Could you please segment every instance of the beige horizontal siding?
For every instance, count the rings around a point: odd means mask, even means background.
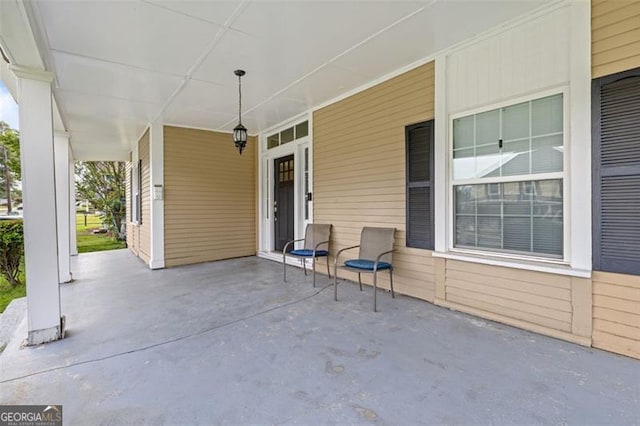
[[[492,314],[504,316],[507,323],[512,319],[555,330],[571,333],[573,314],[572,302],[571,277],[530,271],[451,260],[447,260],[445,268],[445,300]]]
[[[139,257],[147,263],[150,261],[151,234],[150,217],[151,187],[150,142],[150,135],[148,129],[139,142],[139,155],[141,170],[140,169],[141,189],[141,223],[138,227],[139,233],[139,239],[138,243],[139,253]]]
[[[252,255],[256,253],[256,138],[250,138],[246,149],[240,156],[234,146],[230,134],[174,127],[164,127],[164,174],[165,196],[164,206],[165,228],[165,263],[167,267]]]
[[[405,126],[434,118],[434,65],[429,63],[315,112],[313,118],[314,154],[313,158],[314,206],[314,222],[333,224],[331,248],[332,252],[358,243],[362,226],[396,227],[394,262],[394,289],[399,292],[433,302],[435,296],[433,259],[430,251],[405,247],[406,236],[405,229]],[[382,273],[379,280],[381,288],[389,288],[388,274]],[[357,280],[357,275],[340,271],[340,277]],[[345,253],[344,259],[358,255],[356,251]],[[362,280],[371,284],[371,275],[365,274]]]
[[[603,349],[633,357],[640,358],[640,276],[635,276],[602,272],[593,272],[593,346]]]
[[[640,0],[592,0],[592,76],[595,78],[635,68],[640,66]]]

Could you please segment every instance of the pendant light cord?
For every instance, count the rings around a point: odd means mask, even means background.
[[[242,101],[241,82],[241,75],[238,75],[239,81],[239,124],[243,124],[241,122],[241,109]]]

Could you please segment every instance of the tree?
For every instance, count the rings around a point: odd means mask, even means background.
[[[102,212],[102,218],[103,222],[112,235],[119,239],[124,239],[125,235],[121,228],[125,220],[126,209],[125,202],[125,181],[126,177],[125,166],[124,162],[77,162],[75,166],[76,182],[76,190],[79,198],[88,200],[97,209]]]
[[[13,198],[21,196],[21,192],[15,186],[21,179],[20,146],[19,131],[12,129],[5,121],[0,121],[0,162],[2,166],[0,170],[0,197],[8,199],[8,207],[10,207],[10,194]],[[12,209],[8,208],[9,212]]]

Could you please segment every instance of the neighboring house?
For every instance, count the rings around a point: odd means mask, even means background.
[[[233,146],[229,133],[190,128],[155,120],[130,150],[127,184],[127,240],[129,248],[152,269],[252,255],[279,261],[284,240],[302,235],[306,223],[333,223],[331,252],[357,243],[362,226],[394,226],[397,230],[394,260],[397,291],[435,304],[584,345],[640,358],[640,107],[640,3],[593,1],[590,16],[583,2],[556,2],[460,43],[453,44],[418,62],[293,116],[251,138],[241,157]]]

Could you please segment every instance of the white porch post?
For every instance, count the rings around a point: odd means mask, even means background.
[[[151,251],[149,265],[150,269],[157,269],[164,268],[165,264],[164,255],[164,198],[163,167],[163,149],[164,141],[163,126],[162,121],[158,120],[150,125],[150,182],[151,186],[150,215],[150,225],[151,229],[150,242],[150,247]]]
[[[55,132],[54,140],[55,173],[56,195],[56,208],[58,236],[59,281],[61,283],[70,282],[72,279],[70,265],[70,221],[69,217],[70,213],[69,196],[70,191],[69,178],[69,134],[65,132]]]
[[[21,157],[24,216],[24,229],[28,324],[28,344],[34,345],[56,340],[63,337],[60,302],[59,285],[55,188],[54,153],[51,82],[54,76],[50,72],[11,65],[10,68],[17,77],[21,141]]]
[[[69,205],[70,211],[69,222],[70,256],[76,256],[78,253],[77,245],[76,222],[76,208],[75,179],[74,160],[70,145],[68,150],[69,166]]]
[[[570,109],[570,144],[569,148],[570,164],[570,200],[569,204],[571,253],[569,253],[572,268],[584,271],[591,271],[592,265],[592,232],[591,213],[592,209],[591,186],[584,182],[591,182],[591,172],[592,168],[591,155],[591,10],[590,3],[574,0],[571,4],[571,40]]]
[[[435,184],[433,188],[435,204],[434,213],[435,230],[434,241],[434,248],[436,252],[444,252],[448,251],[449,247],[447,231],[449,222],[447,205],[448,201],[447,192],[448,184],[447,179],[448,167],[447,169],[448,147],[448,120],[446,100],[446,86],[447,78],[446,74],[447,70],[446,63],[447,59],[446,55],[440,55],[435,58],[435,126],[434,132],[435,136],[434,147],[434,178]]]

